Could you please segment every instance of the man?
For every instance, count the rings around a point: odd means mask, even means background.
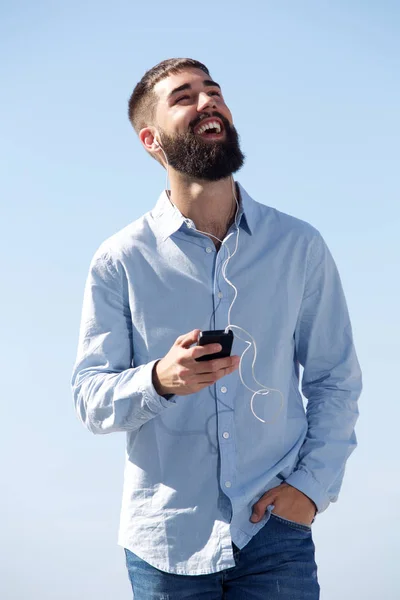
[[[129,117],[144,149],[168,169],[170,188],[162,193],[154,209],[103,243],[92,260],[85,293],[78,353],[72,381],[78,416],[92,433],[127,432],[127,451],[119,543],[123,546],[135,600],[159,599],[316,599],[320,597],[311,527],[316,515],[337,499],[348,457],[357,444],[354,432],[361,381],[347,309],[335,264],[320,234],[310,225],[253,200],[231,177],[244,163],[231,113],[219,87],[203,64],[189,59],[170,59],[149,70],[135,88],[129,102]],[[197,346],[200,330],[223,330],[230,324],[235,334],[232,356],[198,361],[221,350],[218,345]],[[302,389],[308,401],[305,412],[299,388],[299,365],[304,366]],[[258,354],[248,346],[253,336]]]

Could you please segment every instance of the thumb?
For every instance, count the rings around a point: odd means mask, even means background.
[[[251,522],[256,523],[260,521],[265,515],[267,508],[271,507],[272,511],[274,507],[273,500],[270,496],[265,498],[262,498],[253,506],[251,518],[250,517]]]
[[[178,338],[178,342],[180,346],[186,349],[187,349],[195,343],[197,343],[199,335],[201,331],[200,329],[196,329]]]

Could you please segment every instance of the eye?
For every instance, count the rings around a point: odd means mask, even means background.
[[[185,95],[180,97],[175,101],[175,104],[178,103],[183,100],[190,99],[190,96],[189,95]]]
[[[220,97],[221,95],[222,94],[218,91],[213,91],[209,92],[210,97],[211,95],[215,95]]]

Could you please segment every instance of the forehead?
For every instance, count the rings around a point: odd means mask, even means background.
[[[171,74],[167,77],[163,79],[154,86],[154,91],[160,100],[167,99],[170,93],[176,88],[182,85],[187,84],[191,85],[194,89],[203,87],[203,81],[210,81],[212,78],[200,69],[186,69],[176,74]]]

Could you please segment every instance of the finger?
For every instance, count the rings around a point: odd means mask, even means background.
[[[269,505],[273,505],[274,499],[274,494],[267,493],[253,506],[252,513],[250,520],[255,523],[261,520],[264,516]]]
[[[251,518],[250,517],[251,522],[256,523],[260,521],[265,515],[268,508],[269,507],[271,507],[271,511],[275,508],[271,500],[267,505],[256,504],[253,507]]]
[[[197,374],[210,373],[214,373],[223,376],[224,372],[229,369],[239,364],[239,357],[233,356],[228,357],[220,358],[207,361],[202,361],[197,363],[195,367],[195,371]]]
[[[190,349],[190,353],[189,354],[190,358],[195,360],[196,359],[200,357],[222,351],[222,346],[219,344],[208,344],[204,346],[196,346]]]
[[[214,377],[213,377],[209,374],[205,374],[197,380],[196,381],[196,385],[205,386],[209,386],[215,384],[215,382],[218,380]]]
[[[235,364],[231,367],[222,369],[214,373],[205,373],[197,374],[196,379],[196,385],[211,385],[216,383],[220,379],[224,376],[229,374],[233,372],[237,368],[240,359],[238,358],[237,364]]]
[[[220,379],[225,376],[229,375],[237,369],[239,365],[240,360],[238,357],[237,361],[234,362],[229,366],[217,372],[218,379]]]
[[[217,380],[218,380],[230,374],[236,370],[238,366],[239,363],[235,364],[236,363],[232,364],[232,365],[222,369],[218,370],[216,374]]]
[[[176,343],[177,344],[184,348],[190,348],[190,346],[198,341],[198,338],[201,331],[200,329],[195,329],[188,333],[181,336],[177,338]]]

